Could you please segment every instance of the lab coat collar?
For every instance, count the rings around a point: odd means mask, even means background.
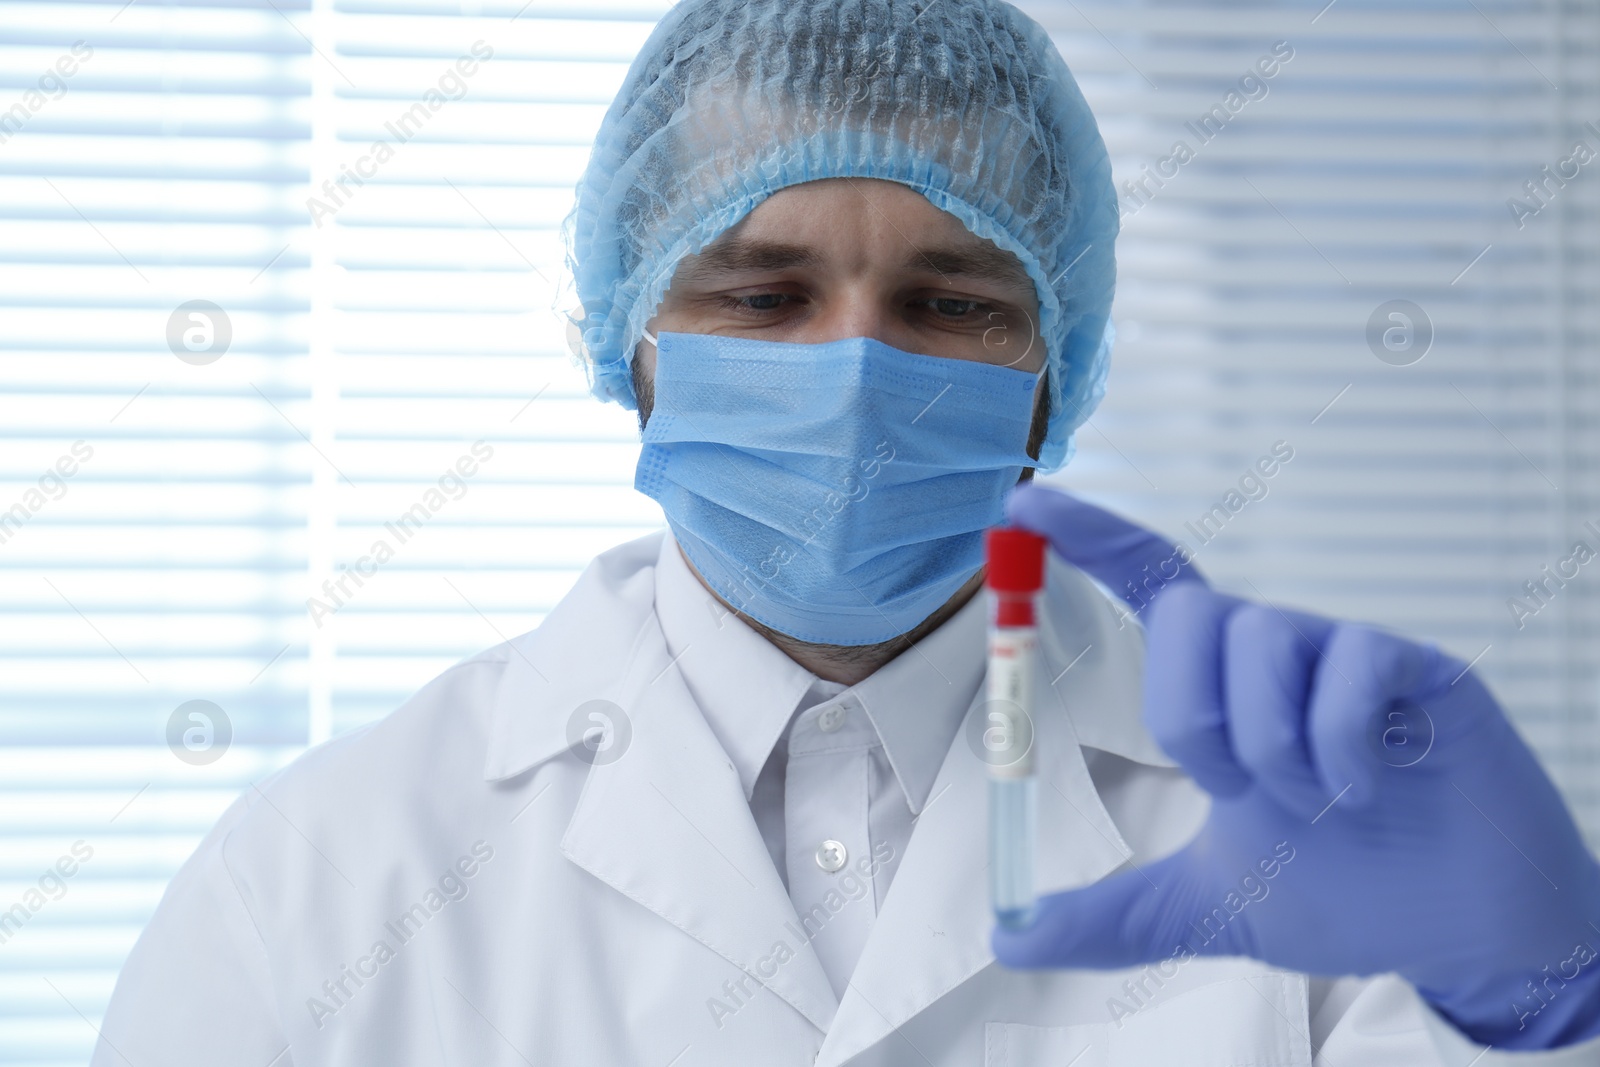
[[[1159,748],[1142,723],[1143,629],[1120,604],[1111,600],[1089,577],[1052,553],[1047,560],[1047,594],[1040,615],[1040,656],[1046,671],[1046,687],[1035,692],[1052,694],[1082,746],[1099,749],[1145,765],[1168,768],[1178,765]]]
[[[663,540],[656,568],[656,610],[671,659],[738,772],[748,801],[760,772],[798,705],[818,679],[730,612],[695,578],[670,535]],[[981,680],[984,667],[985,629],[983,595],[975,596],[942,625],[861,682],[831,699],[857,701],[873,724],[913,815],[921,812],[953,736]]]
[[[514,776],[578,743],[567,727],[573,712],[590,700],[607,700],[631,719],[634,736],[621,760],[592,765],[560,846],[568,859],[716,952],[790,1004],[826,1036],[817,1062],[823,1067],[845,1063],[992,963],[986,864],[986,767],[959,733],[948,746],[891,887],[842,998],[836,998],[808,940],[796,937],[795,912],[748,808],[740,778],[671,662],[652,604],[661,533],[613,549],[595,560],[539,630],[509,642],[484,774],[492,780]],[[1130,852],[1095,790],[1080,747],[1089,744],[1138,761],[1170,766],[1137,725],[1142,641],[1087,579],[1070,567],[1052,565],[1036,666],[1036,693],[1053,694],[1064,714],[1055,715],[1041,702],[1036,730],[1039,758],[1037,878],[1041,894],[1089,884],[1121,866]],[[792,955],[772,972],[770,961],[780,941]],[[982,691],[967,707],[968,724],[981,713]]]
[[[566,858],[714,951],[787,1002],[821,1031],[829,1029],[838,1001],[809,941],[793,934],[799,920],[747,804],[738,776],[671,662],[653,607],[654,569],[664,536],[658,532],[599,555],[537,631],[508,642],[505,673],[497,690],[485,778],[508,779],[578,745],[587,722],[583,706],[602,699],[601,713],[625,720],[631,732],[619,759],[592,762],[560,846]],[[790,954],[775,971],[771,964],[780,941]]]
[[[624,676],[618,666],[627,663],[646,626],[654,626],[652,569],[664,530],[618,546],[597,556],[538,628],[503,643],[506,666],[495,695],[483,778],[494,782],[515,776],[567,750],[582,739],[582,728],[570,737],[569,721],[582,705],[599,699],[621,706],[617,699]]]
[[[743,794],[739,777],[678,674],[671,669],[662,632],[652,615],[621,667],[615,701],[632,722],[630,746],[614,761],[593,763],[561,843],[561,852],[571,861],[700,942],[794,1007],[820,1030],[828,1030],[839,1002],[802,926]]]

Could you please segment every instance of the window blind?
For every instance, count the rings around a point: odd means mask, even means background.
[[[1187,543],[1216,584],[1254,599],[1385,625],[1432,641],[1477,667],[1546,761],[1594,841],[1600,817],[1595,777],[1597,689],[1596,613],[1600,587],[1581,558],[1600,549],[1595,432],[1600,220],[1600,10],[1593,5],[1538,2],[1074,3],[1038,8],[1081,81],[1109,145],[1124,212],[1114,319],[1121,331],[1106,400],[1059,481]]]
[[[381,717],[451,662],[535,626],[593,554],[660,524],[654,505],[630,490],[637,439],[631,414],[590,401],[567,352],[558,228],[599,118],[664,4],[370,0],[179,3],[0,2],[0,582],[5,638],[0,695],[0,910],[22,902],[28,918],[0,928],[0,1063],[85,1063],[117,970],[168,879],[230,799],[313,743]],[[1600,552],[1595,501],[1596,163],[1572,163],[1578,140],[1600,152],[1600,12],[1560,2],[1047,2],[1022,5],[1051,30],[1100,119],[1123,195],[1117,354],[1107,399],[1058,481],[1186,541],[1218,584],[1248,596],[1399,627],[1477,661],[1595,831],[1595,578],[1569,560],[1579,538]]]
[[[314,743],[385,714],[450,663],[535,626],[594,553],[660,525],[654,505],[630,490],[637,435],[631,414],[592,403],[566,345],[558,231],[595,125],[663,5],[344,3],[118,3],[0,3],[0,109],[20,103],[27,113],[12,129],[0,110],[0,346],[1,509],[24,501],[26,520],[0,527],[5,636],[0,724],[0,910],[21,902],[27,917],[0,926],[0,1063],[86,1063],[118,968],[174,871],[233,797]],[[62,56],[79,58],[74,73],[48,79],[36,108],[29,95]],[[77,470],[40,481],[63,458]]]

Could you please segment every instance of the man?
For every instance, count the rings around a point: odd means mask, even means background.
[[[1173,545],[1053,490],[1015,484],[1061,464],[1105,380],[1115,212],[1103,145],[1071,77],[1040,28],[1002,3],[692,1],[671,11],[645,47],[604,124],[572,218],[573,257],[596,392],[638,407],[645,437],[636,484],[661,503],[671,529],[601,555],[539,629],[451,667],[388,718],[318,748],[235,803],[177,876],[119,980],[95,1064],[1187,1064],[1588,1064],[1600,1062],[1600,872],[1547,778],[1466,665],[1393,636],[1214,594]],[[1042,620],[1038,715],[1040,909],[1031,929],[991,935],[981,726],[984,628],[978,537],[1005,513],[1055,546]]]

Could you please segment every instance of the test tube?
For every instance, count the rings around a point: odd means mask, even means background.
[[[1035,600],[1044,583],[1046,540],[1030,532],[1012,527],[991,528],[986,535],[987,583],[990,593],[987,688],[983,742],[989,774],[990,890],[997,923],[1009,929],[1024,929],[1032,924],[1035,912],[1034,856],[1037,795],[1034,752],[1033,673],[1037,642]]]

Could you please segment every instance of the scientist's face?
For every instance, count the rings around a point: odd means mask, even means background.
[[[699,254],[683,258],[648,329],[806,343],[866,336],[903,350],[936,357],[983,362],[1037,372],[1044,366],[1045,346],[1037,334],[1038,304],[1035,289],[1019,261],[904,185],[876,179],[836,178],[787,187],[775,193]],[[653,398],[655,346],[643,341],[636,350],[633,371],[641,424],[648,420]],[[1040,378],[1028,451],[1036,455],[1044,434],[1048,400]]]

